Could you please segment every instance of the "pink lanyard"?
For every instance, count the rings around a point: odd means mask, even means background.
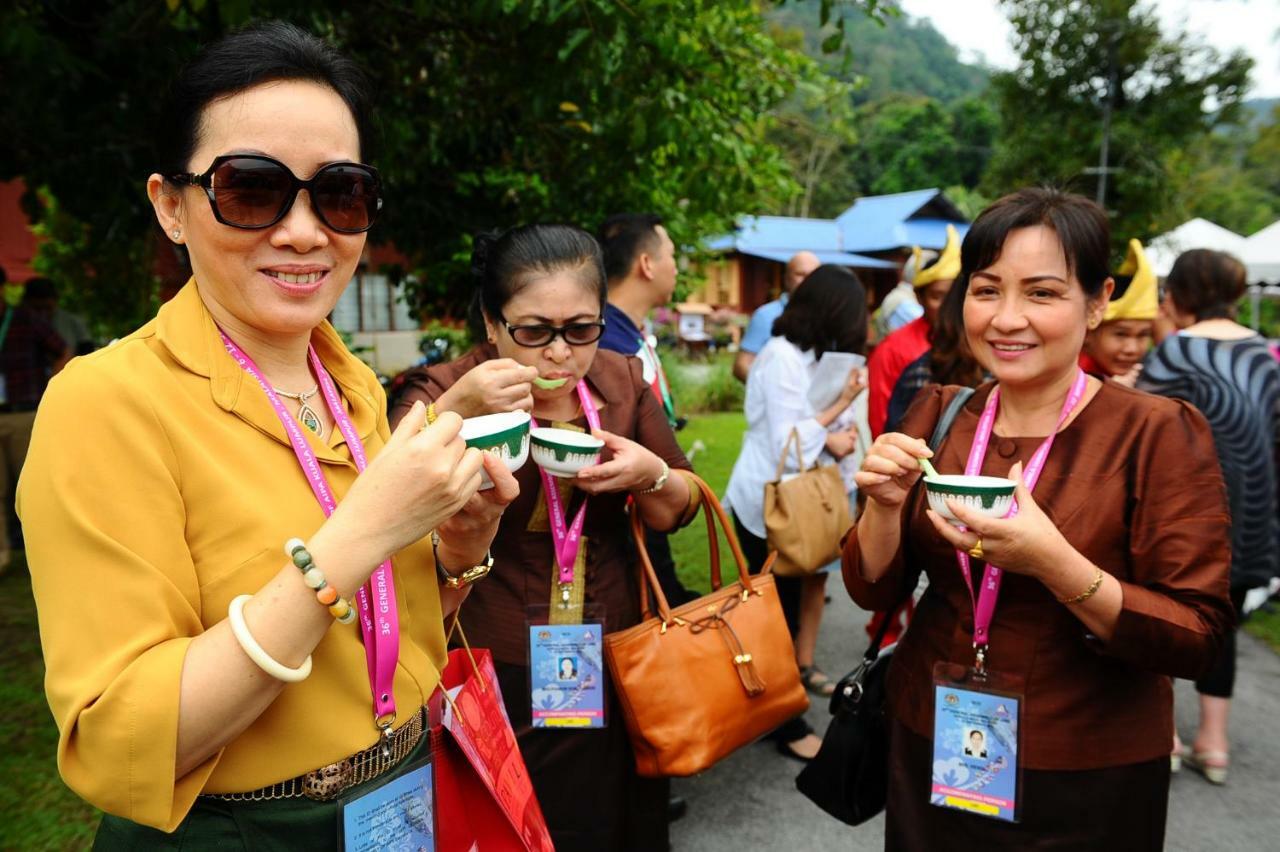
[[[583,501],[570,526],[566,527],[565,512],[556,479],[544,469],[540,469],[552,530],[555,554],[559,568],[559,580],[562,585],[571,585],[574,580],[574,569],[584,523],[587,501]],[[579,380],[576,389],[588,424],[593,431],[600,428],[599,414],[584,380]],[[535,420],[532,425],[538,426]]]
[[[396,714],[393,685],[399,650],[398,612],[393,581],[392,564],[389,558],[375,570],[367,584],[357,591],[358,608],[377,726],[388,732]],[[332,514],[338,505],[329,484],[296,419],[290,414],[253,360],[220,330],[224,346],[233,359],[259,383],[284,428],[310,486],[326,517]],[[368,465],[363,443],[346,413],[335,385],[312,346],[308,346],[308,357],[322,390],[327,405],[350,450],[358,471],[363,472]],[[376,608],[370,601],[376,596]]]
[[[981,588],[975,601],[972,582],[970,556],[966,551],[957,550],[956,555],[974,608],[974,646],[978,651],[978,668],[982,668],[989,639],[989,631],[1000,590],[1003,570],[989,563],[984,572]],[[1033,491],[1045,464],[1057,432],[1081,400],[1087,387],[1087,379],[1083,370],[1079,370],[1066,399],[1056,427],[1043,441],[1023,470],[1023,480],[1029,492]],[[998,409],[999,387],[995,386],[990,394],[978,424],[966,465],[965,474],[971,476],[980,475]],[[1019,510],[1015,500],[1006,517],[1014,517]]]

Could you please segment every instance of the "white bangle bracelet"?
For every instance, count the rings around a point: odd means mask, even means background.
[[[236,597],[231,601],[228,611],[228,618],[233,634],[245,653],[259,668],[272,677],[285,682],[299,682],[306,679],[311,672],[312,660],[310,654],[298,668],[292,669],[283,665],[268,655],[251,634],[244,618],[243,609],[246,602],[251,599],[252,595],[245,594]]]

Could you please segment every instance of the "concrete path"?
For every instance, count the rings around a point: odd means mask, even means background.
[[[1239,670],[1232,718],[1233,750],[1229,785],[1217,789],[1189,769],[1173,777],[1166,848],[1176,852],[1280,850],[1280,658],[1251,636],[1239,634]],[[782,850],[786,852],[857,852],[882,849],[883,816],[854,829],[832,819],[796,791],[793,781],[801,765],[780,755],[768,742],[747,747],[700,777],[675,780],[672,791],[688,799],[689,815],[671,827],[674,852],[746,852],[750,850]],[[865,614],[849,601],[837,577],[828,584],[833,598],[825,617],[818,650],[818,663],[834,678],[845,673],[865,646]],[[1197,711],[1196,693],[1189,683],[1179,681],[1177,689],[1178,727],[1185,739],[1194,734]],[[821,733],[829,718],[823,701],[810,706],[809,721]]]

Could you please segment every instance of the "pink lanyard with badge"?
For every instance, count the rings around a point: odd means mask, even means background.
[[[540,473],[547,502],[555,554],[559,571],[559,582],[567,599],[568,589],[574,582],[574,571],[588,502],[584,499],[571,524],[567,525],[565,509],[555,477],[540,467]],[[598,412],[585,381],[579,379],[576,388],[585,417],[591,430],[598,430],[601,426]],[[532,425],[538,426],[535,420]]]
[[[377,728],[389,735],[396,716],[393,682],[398,660],[399,644],[398,609],[394,589],[392,564],[389,558],[375,570],[367,583],[357,591],[357,602]],[[258,382],[284,428],[307,480],[326,517],[338,507],[333,492],[297,421],[289,412],[253,360],[220,329],[221,339],[227,351],[238,364]],[[308,346],[308,358],[322,390],[327,405],[350,450],[358,472],[363,472],[367,466],[367,458],[363,444],[343,405],[335,385],[312,346]]]
[[[967,552],[956,549],[957,559],[971,599],[974,617],[973,645],[976,651],[977,671],[984,671],[989,632],[1000,590],[1003,572],[1001,568],[989,563],[984,572],[980,589],[975,599],[973,586],[970,556]],[[1087,387],[1087,379],[1083,370],[1078,371],[1055,428],[1044,440],[1032,456],[1023,472],[1023,480],[1029,492],[1034,490],[1058,431],[1082,399]],[[979,421],[965,468],[965,474],[971,476],[980,475],[998,410],[999,390],[998,384],[990,394]],[[1019,509],[1015,500],[1006,517],[1014,517]]]

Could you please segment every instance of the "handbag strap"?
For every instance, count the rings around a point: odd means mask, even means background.
[[[786,460],[792,446],[794,445],[798,471],[804,471],[802,444],[797,428],[793,426],[782,449],[775,475],[775,481],[781,481],[785,468]]]
[[[690,471],[682,470],[681,474],[687,479],[691,487],[697,487],[702,495],[702,508],[706,519],[711,566],[712,590],[720,589],[719,549],[716,526],[717,521],[723,531],[737,566],[739,578],[745,592],[752,589],[746,560],[726,514],[715,493],[707,483]],[[645,543],[644,524],[637,506],[633,505],[631,511],[631,525],[639,559],[639,585],[642,621],[653,616],[649,595],[652,590],[660,619],[665,625],[671,621],[671,608],[659,582]],[[771,553],[760,573],[770,573],[776,554]]]
[[[929,448],[936,453],[949,431],[960,410],[976,392],[973,388],[964,387],[959,389],[942,411],[928,443]],[[891,615],[906,602],[915,589],[907,591],[901,600],[896,603],[886,615],[862,658],[869,663],[877,658],[881,644],[892,621]]]

